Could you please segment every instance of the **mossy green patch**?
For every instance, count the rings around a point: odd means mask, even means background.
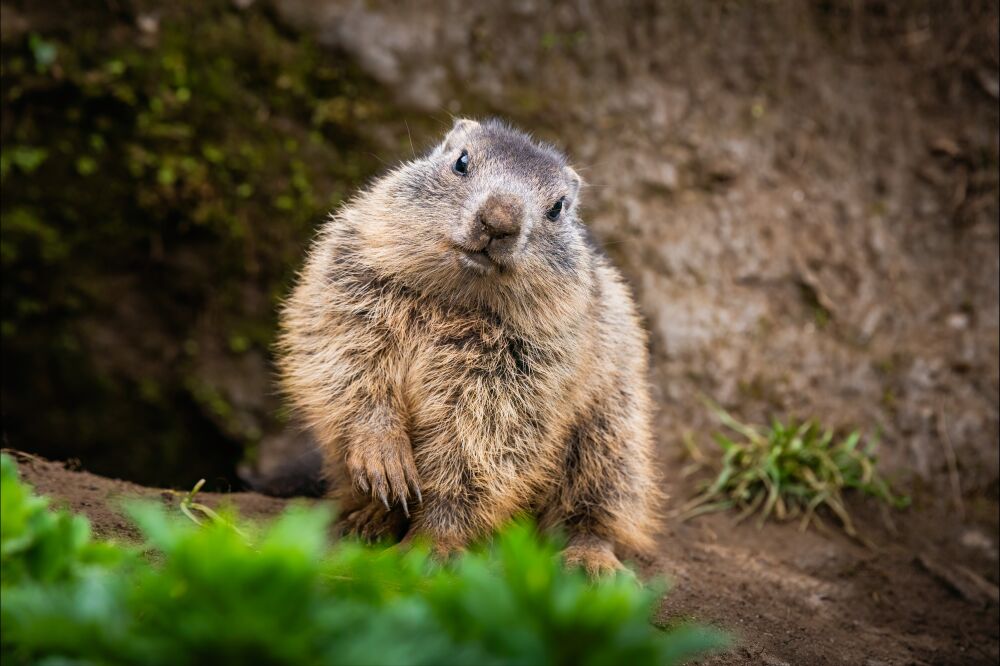
[[[255,348],[268,354],[275,329],[275,312],[314,229],[332,207],[381,166],[365,126],[390,119],[395,111],[380,89],[348,62],[281,28],[264,10],[241,11],[222,1],[170,6],[152,34],[109,14],[100,22],[62,23],[49,17],[45,29],[3,42],[2,143],[3,394],[6,432],[12,444],[56,457],[79,456],[92,468],[149,483],[188,484],[183,452],[196,452],[212,478],[232,479],[234,465],[247,441],[247,429],[227,427],[225,396],[199,373],[197,352],[239,356]],[[274,409],[261,405],[262,420]]]

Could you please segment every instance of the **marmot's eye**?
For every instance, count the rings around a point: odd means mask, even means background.
[[[460,156],[453,166],[453,171],[460,176],[466,175],[468,171],[470,159],[467,151],[463,150]]]
[[[563,197],[556,201],[551,208],[547,211],[546,216],[548,219],[553,221],[559,218],[563,208],[565,198]]]

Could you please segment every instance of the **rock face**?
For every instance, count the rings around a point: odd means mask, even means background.
[[[997,102],[996,8],[965,9],[959,18],[943,10],[902,6],[887,11],[836,2],[818,8],[799,3],[725,5],[702,3],[633,6],[626,11],[613,2],[481,3],[440,2],[434,12],[412,3],[270,1],[279,16],[326,47],[347,53],[416,116],[502,114],[566,148],[588,182],[586,216],[605,248],[629,276],[652,333],[661,443],[668,459],[683,432],[710,428],[697,396],[707,394],[753,419],[777,411],[821,418],[834,426],[859,426],[882,432],[882,456],[888,468],[911,469],[924,478],[942,480],[949,465],[959,468],[963,492],[995,485],[997,464],[998,345]]]
[[[642,3],[605,0],[507,3],[217,0],[183,8],[154,1],[63,13],[37,4],[2,3],[3,53],[4,430],[10,444],[61,459],[78,456],[91,471],[183,487],[199,475],[237,485],[236,460],[243,480],[288,493],[294,477],[315,466],[306,437],[282,420],[269,359],[276,307],[322,215],[378,170],[437,138],[455,115],[501,115],[566,149],[587,182],[585,218],[634,288],[651,334],[660,441],[669,485],[681,436],[715,429],[698,397],[704,393],[748,420],[783,413],[881,433],[884,469],[923,477],[938,494],[996,493],[998,418],[998,144],[996,3]]]

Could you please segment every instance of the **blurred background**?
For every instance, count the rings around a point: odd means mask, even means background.
[[[881,432],[881,466],[921,503],[936,502],[995,517],[998,488],[998,3],[969,1],[654,2],[468,3],[313,2],[305,0],[22,2],[2,1],[2,400],[4,445],[75,463],[86,470],[158,486],[188,487],[203,475],[213,488],[303,489],[288,465],[311,468],[310,443],[283,408],[273,380],[272,351],[278,305],[324,216],[372,177],[431,145],[458,116],[500,115],[564,149],[587,181],[584,217],[632,285],[651,335],[658,435],[669,485],[683,434],[711,428],[700,393],[751,421],[777,414],[818,418],[830,426]]]

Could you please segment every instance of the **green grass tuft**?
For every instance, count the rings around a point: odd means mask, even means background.
[[[725,646],[726,638],[718,631],[690,624],[660,629],[649,623],[663,586],[642,587],[626,575],[591,584],[580,571],[567,571],[559,560],[555,543],[540,541],[533,526],[517,523],[447,567],[434,563],[426,547],[375,549],[350,541],[328,542],[330,515],[327,506],[293,507],[268,526],[244,522],[236,530],[236,516],[203,512],[191,493],[182,497],[185,514],[151,503],[133,503],[127,510],[145,538],[138,549],[91,539],[86,519],[53,509],[19,480],[11,458],[0,455],[0,497],[3,511],[0,578],[0,652],[5,663],[142,664],[430,664],[675,664]]]
[[[850,490],[860,491],[896,508],[909,506],[909,497],[895,494],[876,469],[875,438],[868,438],[864,445],[859,430],[842,437],[812,421],[783,423],[775,418],[767,430],[744,424],[714,403],[705,401],[709,408],[731,434],[716,434],[714,438],[722,451],[721,468],[715,480],[705,483],[702,491],[680,510],[684,520],[706,513],[731,509],[739,511],[738,522],[756,514],[760,526],[771,516],[780,521],[799,518],[802,531],[813,523],[822,526],[818,511],[825,507],[834,515],[849,536],[860,538],[843,500],[843,492]],[[687,438],[686,445],[698,468],[707,464],[708,459],[691,438]]]

